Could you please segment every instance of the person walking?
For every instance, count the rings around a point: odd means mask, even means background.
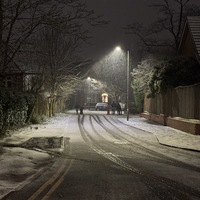
[[[112,113],[114,116],[115,114],[116,108],[116,104],[114,100],[111,105]]]
[[[80,111],[80,114],[83,114],[84,104],[85,103],[80,103],[80,108],[79,106]]]
[[[75,106],[76,112],[76,114],[78,114],[79,106],[77,102]]]
[[[110,103],[108,101],[107,111],[107,115],[111,114],[110,113]]]
[[[117,114],[120,115],[122,114],[122,110],[121,106],[119,102],[117,102],[116,106]]]

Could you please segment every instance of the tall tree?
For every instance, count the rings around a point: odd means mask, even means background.
[[[141,24],[136,22],[128,25],[125,27],[127,35],[128,34],[136,35],[147,47],[170,47],[173,51],[177,52],[181,36],[181,34],[185,21],[186,16],[190,15],[194,16],[200,14],[200,7],[192,4],[192,0],[162,0],[161,3],[155,4],[149,6],[157,11],[157,18],[149,27],[145,27]]]
[[[3,27],[3,14],[2,5],[3,1],[4,0],[0,1],[0,71],[2,68],[2,58],[3,46],[2,41]]]
[[[13,0],[9,1],[5,0],[1,2],[1,6],[0,10],[2,11],[1,20],[2,18],[2,30],[1,45],[2,43],[1,71],[4,72],[9,66],[11,62],[15,64],[15,57],[20,53],[21,49],[21,48],[26,41],[29,36],[33,33],[44,20],[45,16],[51,11],[49,9],[45,14],[44,12],[40,12],[44,3],[43,1],[30,1],[28,0],[14,1]]]
[[[83,43],[88,41],[92,37],[88,28],[88,26],[93,27],[104,25],[108,22],[102,20],[102,16],[96,16],[93,10],[88,9],[87,4],[81,0],[61,0],[57,1],[47,0],[37,0],[33,1],[27,0],[3,0],[0,5],[0,19],[2,23],[2,36],[0,44],[2,44],[1,67],[1,73],[3,73],[7,70],[9,70],[11,65],[18,66],[24,70],[31,72],[36,75],[28,78],[30,82],[35,83],[31,88],[35,96],[45,80],[48,86],[48,90],[51,95],[61,93],[70,94],[75,86],[79,79],[77,75],[80,70],[82,65],[85,65],[85,61],[80,60],[75,56],[80,52],[80,48]],[[42,75],[37,76],[38,72]]]
[[[0,35],[1,53],[2,51],[1,60],[1,71],[5,71],[9,67],[10,63],[16,63],[16,58],[18,58],[20,54],[24,53],[24,45],[26,45],[29,38],[44,27],[46,25],[56,26],[64,23],[67,24],[68,29],[65,29],[67,35],[73,33],[75,37],[76,34],[76,39],[79,38],[85,41],[90,37],[88,29],[85,29],[84,26],[87,23],[93,26],[101,25],[107,23],[102,20],[101,16],[96,16],[93,10],[89,10],[86,3],[79,0],[72,1],[70,0],[63,1],[41,0],[37,0],[33,1],[27,0],[5,0],[1,1],[0,8],[0,22],[1,30]]]

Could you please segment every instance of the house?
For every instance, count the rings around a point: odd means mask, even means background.
[[[1,86],[3,86],[10,90],[14,90],[23,91],[23,81],[24,73],[22,69],[15,64],[13,63],[12,65],[6,68],[0,72],[0,80]]]
[[[197,135],[200,135],[200,79],[199,82],[193,85],[184,86],[180,86],[168,91],[164,94],[160,94],[155,97],[151,99],[145,98],[144,103],[144,112],[140,115],[143,117],[161,124],[169,126],[182,131]],[[200,63],[200,16],[191,16],[187,17],[180,42],[178,52],[178,54],[187,57],[192,57],[196,59]]]
[[[28,73],[24,70],[23,70],[18,66],[16,64],[12,64],[11,66],[0,72],[0,80],[1,86],[2,86],[12,91],[29,91],[34,87],[36,86],[37,77],[42,75],[38,73]]]
[[[181,55],[190,56],[196,58],[199,63],[200,63],[200,16],[191,16],[187,17],[180,42],[178,53]]]

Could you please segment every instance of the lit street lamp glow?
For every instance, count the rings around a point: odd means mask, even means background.
[[[116,49],[117,51],[121,51],[121,47],[119,46],[117,46]]]

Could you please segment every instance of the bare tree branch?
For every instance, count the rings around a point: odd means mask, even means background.
[[[133,23],[126,26],[125,29],[126,33],[129,34],[136,35],[143,43],[144,44],[149,47],[169,47],[175,51],[179,50],[178,49],[179,44],[181,36],[181,34],[184,24],[186,16],[191,14],[194,15],[194,13],[199,14],[200,14],[200,7],[196,6],[193,5],[191,10],[191,4],[188,4],[192,1],[188,0],[162,0],[162,2],[158,4],[153,4],[149,6],[155,8],[158,12],[158,16],[154,23],[149,26],[146,30],[142,26],[137,23]],[[152,40],[152,38],[156,38],[156,40]]]

